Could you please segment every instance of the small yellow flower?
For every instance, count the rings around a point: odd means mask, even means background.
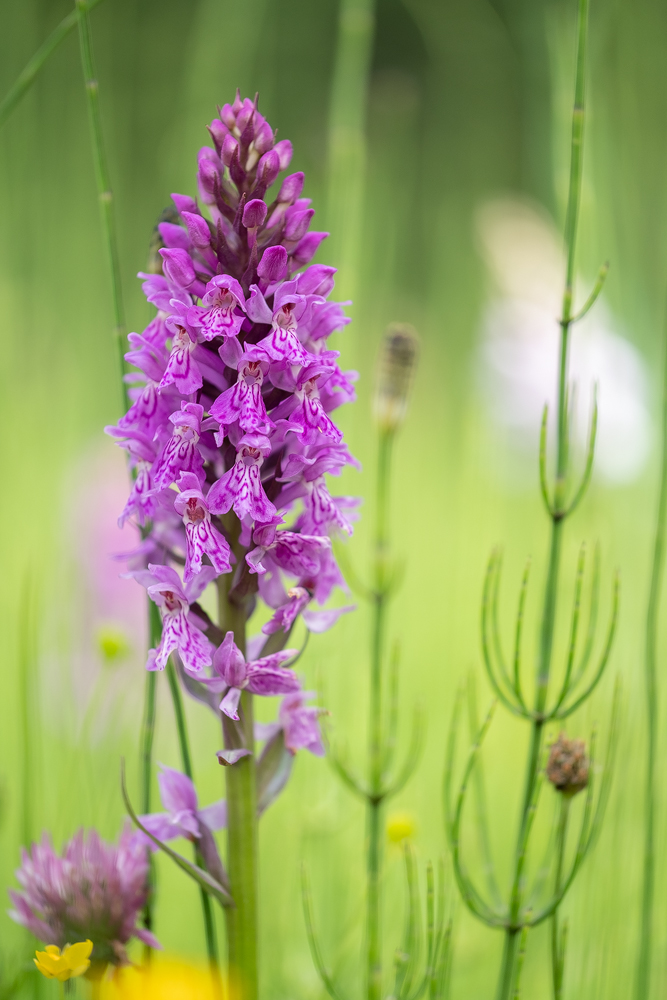
[[[204,968],[174,959],[167,959],[156,956],[150,966],[121,968],[109,979],[101,983],[101,1000],[219,1000],[221,994],[215,989],[210,972]]]
[[[129,644],[126,636],[122,630],[112,625],[102,625],[97,632],[96,639],[98,647],[106,664],[111,665],[117,663],[127,657],[130,650]]]
[[[37,968],[46,978],[55,978],[62,982],[83,975],[88,969],[90,965],[89,957],[93,948],[93,941],[87,940],[83,942],[78,942],[73,945],[65,945],[61,952],[60,948],[54,945],[47,945],[44,952],[36,951],[36,957],[34,961]]]
[[[416,824],[411,814],[406,812],[398,812],[389,816],[387,821],[386,828],[387,836],[390,841],[397,844],[404,840],[411,838],[414,834],[416,830]]]

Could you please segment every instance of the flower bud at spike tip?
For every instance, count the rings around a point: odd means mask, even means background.
[[[406,415],[408,399],[418,355],[418,337],[415,328],[407,324],[391,324],[388,329],[381,346],[377,367],[376,388],[373,406],[374,417],[382,430],[393,431],[400,426]]]
[[[277,202],[293,204],[300,196],[304,185],[304,172],[300,172],[287,176],[283,181],[277,198]]]
[[[253,199],[246,204],[243,213],[243,225],[247,228],[255,228],[262,225],[267,215],[267,205],[262,199]]]
[[[573,796],[586,787],[588,783],[589,773],[589,760],[585,751],[585,744],[583,740],[570,740],[562,731],[556,742],[551,745],[546,771],[547,777],[557,790],[566,796]]]
[[[274,145],[274,151],[278,154],[280,166],[280,170],[286,169],[289,165],[291,161],[293,152],[292,143],[288,140],[282,140]]]
[[[163,270],[166,277],[176,285],[181,288],[187,288],[195,279],[195,271],[190,257],[186,251],[181,249],[161,249],[160,254],[163,259]]]
[[[282,280],[286,276],[287,270],[287,252],[283,246],[275,246],[266,249],[257,268],[259,277],[270,283]]]
[[[186,211],[182,211],[181,216],[186,224],[189,237],[194,247],[198,249],[205,249],[210,245],[211,239],[211,234],[208,222],[200,215]]]

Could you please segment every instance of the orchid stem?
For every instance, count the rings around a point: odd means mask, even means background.
[[[81,56],[88,106],[95,171],[104,237],[106,242],[110,273],[115,325],[113,332],[119,356],[124,412],[129,406],[127,388],[124,380],[125,368],[125,319],[122,292],[119,257],[112,191],[104,142],[99,101],[99,85],[95,71],[88,3],[84,0],[75,0],[78,17]]]
[[[657,687],[657,642],[659,603],[664,567],[665,545],[665,522],[667,510],[667,337],[663,346],[664,355],[663,364],[662,439],[661,473],[652,565],[646,620],[645,651],[645,673],[647,720],[644,853],[640,943],[635,994],[638,1000],[645,1000],[650,996],[653,937],[653,916],[655,849],[655,804],[657,789],[658,692]]]
[[[513,981],[520,921],[522,894],[521,877],[531,805],[539,772],[541,743],[553,650],[563,529],[567,513],[565,495],[568,467],[568,434],[567,389],[569,334],[573,316],[572,308],[576,253],[576,241],[580,203],[583,153],[586,44],[589,0],[579,0],[575,94],[572,118],[570,174],[565,230],[567,265],[560,324],[561,330],[559,359],[556,464],[556,476],[551,511],[551,534],[549,559],[541,623],[532,730],[526,772],[524,794],[515,855],[511,910],[497,992],[497,1000],[509,1000]]]
[[[179,740],[183,771],[194,784],[192,763],[184,709],[176,671],[170,657],[166,670],[173,703]],[[218,987],[220,983],[220,974],[217,941],[214,916],[210,899],[207,893],[200,886],[200,894],[209,964],[214,983]],[[200,868],[205,866],[199,850],[195,847],[195,862]]]
[[[149,814],[151,810],[151,788],[153,761],[152,757],[156,716],[156,695],[157,673],[153,671],[146,671],[144,710],[140,742],[141,748],[141,801],[143,814]],[[152,852],[149,852],[149,894],[143,915],[144,928],[152,932],[153,922],[153,906],[156,883],[154,862]],[[159,609],[153,601],[148,600],[148,612],[149,642],[152,647],[156,647],[161,639],[162,625]],[[152,950],[147,944],[144,949],[144,962],[149,963]]]
[[[231,990],[237,990],[244,1000],[258,1000],[258,865],[256,767],[254,751],[254,720],[253,697],[248,691],[242,691],[238,722],[221,713],[224,744],[226,749],[248,748],[252,754],[225,768],[226,787],[228,852],[227,862],[233,906],[226,909],[229,977]],[[237,602],[229,595],[233,581],[230,573],[218,579],[219,622],[221,629],[233,631],[235,643],[244,656],[246,651],[246,626],[247,610],[243,602]],[[240,523],[235,519],[230,525],[230,543],[238,562],[242,563],[246,555],[239,539]]]

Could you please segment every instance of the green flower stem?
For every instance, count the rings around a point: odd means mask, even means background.
[[[552,659],[557,606],[563,528],[566,517],[565,494],[567,482],[569,442],[567,386],[569,335],[573,317],[573,293],[576,253],[576,240],[579,216],[583,155],[586,48],[589,0],[579,0],[577,60],[574,104],[572,120],[570,173],[565,232],[567,260],[565,285],[562,308],[559,362],[556,461],[556,476],[551,521],[550,550],[541,623],[537,671],[534,714],[526,772],[525,787],[515,855],[511,910],[497,992],[497,1000],[510,1000],[520,925],[521,891],[521,874],[524,862],[531,805],[539,772],[541,744]]]
[[[151,786],[153,762],[152,758],[156,716],[156,697],[157,671],[146,671],[144,709],[140,741],[141,753],[141,809],[143,814],[151,813]],[[149,638],[150,646],[155,647],[159,643],[162,627],[159,609],[153,601],[148,600]],[[149,877],[150,893],[143,915],[143,926],[150,931],[153,927],[153,907],[155,887],[155,867],[151,851]],[[147,944],[144,948],[144,962],[149,961],[152,949]]]
[[[223,730],[225,747],[231,749],[243,746],[253,751],[253,756],[244,757],[235,764],[225,768],[228,827],[228,868],[231,894],[235,905],[226,909],[230,985],[246,1000],[256,1000],[258,993],[258,966],[257,937],[258,933],[257,886],[258,853],[257,842],[257,809],[253,729],[253,696],[244,690],[240,703],[240,724],[223,716]]]
[[[240,721],[236,722],[221,713],[224,745],[226,749],[248,748],[252,754],[225,768],[226,785],[228,850],[227,863],[231,894],[235,905],[226,909],[229,976],[231,990],[237,990],[244,1000],[258,1000],[258,837],[253,695],[243,690],[239,708]],[[247,608],[245,601],[229,592],[234,583],[232,573],[218,578],[218,601],[219,623],[223,631],[233,630],[236,645],[245,656]],[[238,564],[242,565],[246,553],[239,541],[240,524],[235,515],[229,515],[222,521]]]
[[[30,88],[49,57],[77,24],[79,19],[79,11],[75,10],[64,18],[28,62],[16,81],[0,104],[0,129],[2,127]],[[88,11],[92,10],[101,0],[88,0],[86,6]]]
[[[553,990],[554,1000],[561,1000],[562,996],[564,965],[564,955],[561,948],[561,937],[559,932],[558,909],[556,909],[550,919],[551,927],[551,949]],[[554,895],[558,896],[562,887],[562,878],[571,796],[561,794],[560,812],[556,843],[556,865],[554,885]]]
[[[108,253],[115,324],[113,332],[119,356],[121,376],[125,374],[125,321],[116,230],[113,203],[113,198],[104,143],[99,102],[99,86],[95,71],[89,15],[89,4],[84,0],[75,0],[78,19],[81,57],[88,105],[95,170],[103,230]],[[129,407],[127,388],[123,379],[122,382],[124,411]]]
[[[336,245],[334,250],[338,265],[343,298],[353,298],[360,255],[366,158],[366,128],[367,95],[375,22],[375,0],[340,0],[338,32],[329,117],[328,185],[327,196],[327,226],[335,235]]]
[[[383,725],[382,682],[384,631],[388,593],[389,571],[389,545],[388,522],[391,459],[394,431],[384,429],[380,432],[378,452],[376,527],[374,545],[374,591],[369,714],[369,790],[367,812],[367,993],[369,1000],[380,1000],[382,988],[382,960],[380,906],[380,886],[382,857],[383,749]]]
[[[182,759],[183,772],[193,781],[193,773],[191,756],[184,709],[176,671],[170,657],[166,671],[172,698]],[[210,967],[214,982],[220,993],[220,974],[217,941],[214,918],[210,898],[203,888],[200,888],[201,905],[204,922],[207,950]],[[199,850],[195,847],[195,862],[200,868],[205,866]]]
[[[658,692],[657,687],[657,641],[660,594],[664,568],[665,544],[665,522],[667,507],[667,342],[664,349],[661,473],[652,566],[647,610],[645,644],[645,671],[647,722],[646,762],[644,854],[640,941],[636,982],[636,1000],[646,1000],[650,996],[653,937],[653,916],[655,849],[655,804],[657,789]]]

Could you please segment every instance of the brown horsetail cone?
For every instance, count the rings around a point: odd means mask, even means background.
[[[547,777],[557,790],[568,796],[573,796],[586,787],[588,783],[589,771],[589,760],[586,754],[584,740],[568,739],[565,733],[561,732],[556,742],[551,745],[546,771]]]
[[[381,429],[389,431],[396,430],[404,420],[407,408],[407,404],[418,354],[419,339],[415,328],[408,324],[396,324],[389,325],[382,342],[377,366],[376,387],[373,408],[375,418]]]

